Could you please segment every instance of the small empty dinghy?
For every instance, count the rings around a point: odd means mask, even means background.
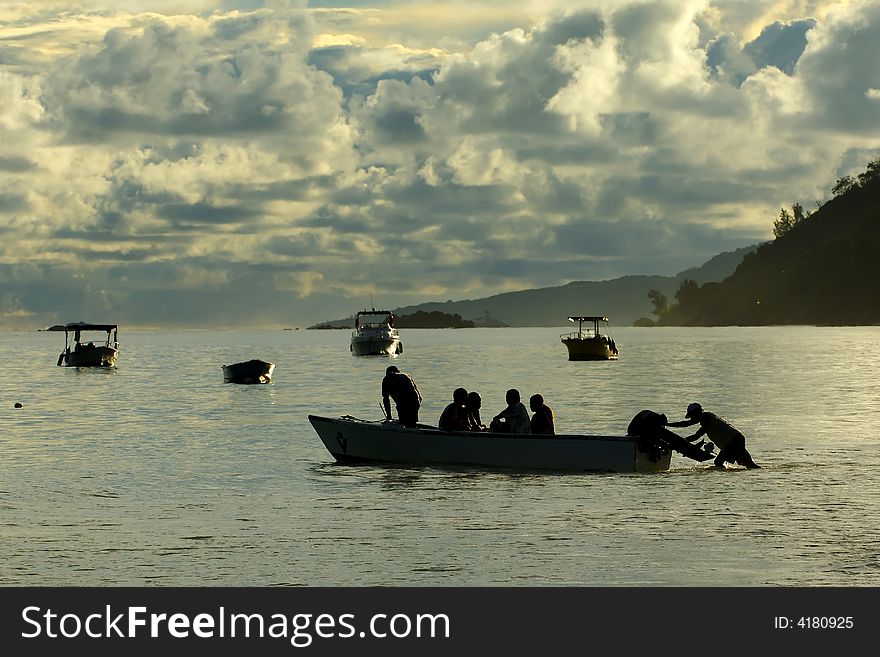
[[[261,384],[270,383],[272,378],[275,366],[273,363],[257,359],[253,359],[248,361],[222,366],[225,383],[253,384]]]

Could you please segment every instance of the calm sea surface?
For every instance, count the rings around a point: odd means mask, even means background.
[[[0,333],[0,585],[642,585],[880,586],[880,328],[830,328],[614,329],[622,359],[608,363],[569,362],[558,334],[571,329],[402,330],[405,352],[393,362],[416,379],[425,399],[419,419],[434,424],[457,385],[481,392],[484,418],[503,408],[506,388],[517,387],[525,397],[540,391],[556,413],[558,432],[624,433],[630,417],[646,407],[680,420],[688,403],[696,400],[740,427],[761,470],[716,470],[674,455],[671,472],[658,474],[531,474],[458,468],[345,466],[335,465],[307,421],[307,413],[380,419],[380,382],[389,358],[350,356],[347,331],[185,332],[127,332],[123,326],[118,370],[100,371],[55,367],[64,339],[60,333]],[[256,357],[276,362],[275,382],[265,386],[224,385],[220,365]]]

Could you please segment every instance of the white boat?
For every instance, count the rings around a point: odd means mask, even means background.
[[[102,324],[90,324],[83,322],[76,322],[53,328],[49,330],[65,330],[65,348],[58,358],[57,365],[72,367],[93,367],[112,368],[116,367],[118,355],[118,325]],[[96,345],[96,340],[85,340],[82,335],[87,332],[92,332],[103,334]]]
[[[585,435],[540,435],[479,432],[446,432],[423,424],[411,429],[391,421],[367,421],[351,417],[331,418],[309,415],[309,420],[330,453],[339,462],[369,462],[426,465],[470,465],[494,468],[512,468],[522,470],[544,470],[566,472],[598,471],[613,472],[653,472],[669,470],[671,450],[635,436]]]
[[[603,316],[571,316],[567,320],[579,323],[579,331],[561,335],[561,342],[567,346],[570,361],[595,360],[617,360],[620,355],[614,341],[611,337],[608,318]],[[604,327],[604,334],[599,326]],[[584,328],[586,322],[588,327]]]
[[[355,356],[373,355],[397,355],[403,353],[403,345],[400,339],[398,331],[393,324],[395,315],[390,311],[371,309],[357,312],[355,320],[355,329],[352,334],[350,349]]]
[[[270,383],[275,368],[275,364],[257,359],[253,359],[248,361],[227,365],[222,365],[224,381],[228,383],[251,384],[257,384]]]

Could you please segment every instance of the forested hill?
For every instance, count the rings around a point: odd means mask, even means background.
[[[659,325],[776,325],[797,324],[820,325],[880,325],[880,307],[877,292],[880,281],[880,159],[868,164],[868,170],[856,178],[840,179],[834,189],[836,196],[810,215],[782,211],[775,225],[776,238],[745,257],[734,273],[721,282],[683,285],[676,296],[678,302],[658,318]]]

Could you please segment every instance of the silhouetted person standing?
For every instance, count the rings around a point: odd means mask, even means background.
[[[397,410],[400,423],[408,427],[414,427],[418,422],[418,412],[422,398],[419,390],[412,378],[408,375],[401,373],[397,367],[392,365],[386,369],[386,374],[382,382],[382,390],[383,406],[387,420],[392,420],[390,399],[394,400]]]

